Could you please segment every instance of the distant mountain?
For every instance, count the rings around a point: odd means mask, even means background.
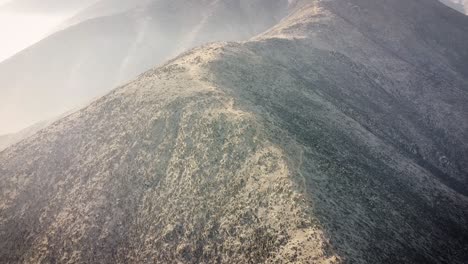
[[[468,52],[468,18],[449,9],[436,0],[394,0],[304,1],[295,2],[286,17],[267,31],[247,41],[214,43],[188,51],[161,66],[152,69],[83,108],[0,153],[0,258],[7,263],[399,263],[466,263],[468,259]],[[251,1],[228,2],[218,17],[206,16],[209,27],[200,26],[181,32],[177,39],[194,39],[204,31],[223,33],[238,26],[217,28],[220,19],[250,7],[248,14],[263,14]],[[172,1],[166,8],[156,5],[150,10],[170,10],[188,19],[180,22],[191,24],[191,15],[197,14],[197,5],[186,9]],[[124,36],[127,22],[116,26]],[[229,21],[239,21],[248,16],[234,15]],[[215,10],[206,6],[200,10]]]
[[[52,122],[47,121],[43,121],[36,124],[30,127],[24,129],[16,133],[8,134],[4,135],[0,135],[0,151],[2,151],[8,147],[17,143],[35,134],[35,133],[51,124]]]
[[[144,8],[144,7],[154,0],[142,0],[138,1],[128,0],[100,0],[95,3],[66,21],[59,28],[65,29],[70,26],[75,25],[87,20],[100,17],[113,15],[125,12],[135,8],[140,7]]]
[[[56,121],[65,117],[71,113],[76,111],[77,107],[76,109],[64,113],[51,119],[41,121],[21,130],[14,133],[0,135],[0,152],[7,148],[28,138],[32,136],[41,130],[52,124]]]
[[[288,7],[288,0],[222,1],[203,1],[195,2],[186,0],[168,1],[151,1],[144,8],[132,9],[127,12],[90,19],[55,34],[0,64],[0,82],[2,86],[2,96],[0,100],[0,119],[9,126],[9,131],[18,130],[35,122],[53,117],[106,92],[115,85],[122,84],[146,70],[190,48],[207,42],[225,40],[239,40],[246,39],[265,30],[276,23],[286,14]]]

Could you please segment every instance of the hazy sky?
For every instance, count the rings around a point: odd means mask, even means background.
[[[66,16],[56,15],[51,15],[9,12],[7,13],[0,13],[0,31],[2,35],[2,41],[0,41],[0,62],[29,46],[35,43],[46,36],[64,20]]]
[[[97,1],[98,0],[0,0],[0,31],[1,35],[0,48],[0,62],[20,51],[37,42],[56,30],[64,21],[74,15],[79,11]]]
[[[36,43],[57,30],[61,24],[97,0],[4,0],[0,0],[0,63],[19,52]],[[0,135],[15,132],[25,127],[14,126],[14,124],[2,124],[0,126]],[[0,98],[2,95],[2,87],[0,84]]]

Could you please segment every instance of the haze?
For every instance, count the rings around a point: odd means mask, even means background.
[[[0,44],[0,61],[2,61],[22,50],[35,43],[47,35],[52,29],[56,27],[64,20],[65,16],[55,15],[29,14],[13,13],[0,14],[0,31],[4,37]]]
[[[45,81],[41,84],[41,79],[51,79],[52,69],[45,70],[44,58],[50,58],[50,54],[45,54],[42,50],[36,51],[37,59],[29,59],[27,63],[20,60],[4,66],[2,74],[8,78],[14,65],[28,73],[32,83],[25,81],[23,76],[15,76],[10,78],[8,82],[1,78],[2,89],[0,91],[0,115],[2,122],[0,129],[0,134],[13,133],[43,120],[53,118],[107,91],[115,85],[129,80],[148,68],[169,58],[162,56],[151,59],[142,51],[140,56],[133,54],[147,47],[149,54],[157,52],[170,54],[158,38],[153,41],[145,40],[143,47],[136,48],[138,44],[138,39],[143,37],[146,31],[150,32],[155,29],[146,29],[148,23],[136,20],[133,28],[129,28],[127,33],[119,32],[110,33],[107,28],[96,32],[94,39],[104,36],[120,39],[126,38],[125,42],[120,40],[121,50],[116,50],[114,54],[110,54],[107,62],[102,52],[95,51],[100,54],[99,61],[94,59],[90,60],[91,65],[83,64],[82,60],[93,56],[89,55],[70,58],[67,67],[57,66],[68,70],[54,72],[58,75],[53,81]],[[5,62],[8,58],[33,45],[59,29],[65,29],[70,22],[77,22],[71,18],[97,1],[93,0],[82,1],[34,0],[16,0],[10,1],[0,0],[0,30],[2,37],[0,44],[0,62]],[[78,42],[73,42],[77,49],[70,51],[59,45],[73,35],[67,33],[51,51],[61,50],[65,51],[55,59],[60,61],[72,53],[80,52],[85,53],[88,45],[91,50],[96,50],[94,40],[86,40],[93,34],[91,28],[83,28],[83,36],[79,37],[82,47],[78,48]],[[97,14],[106,15],[103,10],[112,10],[108,7],[114,7],[120,12],[134,5],[132,1],[116,0],[112,1],[101,1],[103,7],[90,12],[86,12],[77,19],[89,18]],[[111,76],[119,76],[110,70],[112,66],[120,70],[130,68],[127,73],[116,72],[124,76],[114,80],[108,76],[95,76],[80,74],[86,66],[89,71],[101,72],[105,69]],[[212,38],[199,33],[199,41],[178,40],[190,42],[182,47],[188,48],[206,41],[242,39],[239,34],[234,38],[227,36]],[[462,0],[443,0],[446,4],[451,1],[457,4],[453,8],[464,5]],[[117,17],[118,21],[123,21],[128,18]],[[176,52],[171,52],[171,56],[177,56]],[[94,80],[90,84],[83,80]],[[97,70],[93,68],[95,64],[99,66]],[[27,93],[21,90],[23,88],[28,89]],[[99,46],[108,46],[109,42],[104,44]],[[58,93],[56,87],[62,88]],[[46,101],[36,100],[40,97]],[[135,67],[128,66],[132,62]],[[214,31],[208,31],[212,36]],[[253,34],[243,34],[248,37]],[[175,51],[182,52],[182,48]],[[43,89],[50,89],[49,93]],[[197,32],[196,26],[193,32]]]
[[[53,32],[67,19],[94,2],[94,0],[88,0],[75,3],[75,1],[62,1],[48,0],[44,1],[24,0],[0,0],[0,31],[2,35],[2,40],[0,43],[0,62],[1,62],[42,39]]]
[[[59,26],[62,30],[21,52],[0,65],[0,82],[2,86],[0,101],[0,119],[4,124],[0,130],[0,134],[16,132],[37,122],[54,118],[71,109],[87,103],[94,98],[101,96],[116,86],[131,80],[141,73],[176,56],[187,49],[209,42],[220,41],[246,40],[268,29],[282,17],[286,11],[288,4],[286,0],[274,0],[267,6],[259,6],[254,15],[250,9],[250,4],[238,5],[239,13],[234,15],[230,10],[237,7],[230,2],[219,2],[215,1],[211,4],[201,1],[187,5],[187,1],[176,1],[168,3],[157,1],[103,0],[79,12]],[[65,12],[51,5],[48,14],[55,16]],[[54,29],[59,18],[43,28],[44,32]],[[135,9],[136,3],[146,6]],[[185,13],[181,17],[174,10]],[[44,14],[43,8],[35,8]],[[70,28],[64,25],[75,25]],[[65,2],[73,4],[72,0]]]

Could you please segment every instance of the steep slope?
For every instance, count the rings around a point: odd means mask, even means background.
[[[162,68],[156,73],[147,73],[134,82],[97,101],[85,109],[58,122],[29,139],[1,153],[1,185],[2,191],[1,236],[9,239],[2,241],[0,258],[9,261],[39,262],[43,261],[112,263],[119,262],[173,262],[178,261],[194,263],[229,262],[262,262],[270,258],[297,258],[294,248],[306,246],[308,250],[301,258],[334,259],[324,251],[324,237],[307,214],[301,194],[295,191],[290,176],[294,173],[281,149],[269,141],[262,125],[253,115],[236,108],[233,99],[202,79],[208,74],[202,61],[216,55],[217,46],[179,59],[179,65],[172,64]],[[40,177],[29,177],[19,171],[13,163],[16,158],[29,161]],[[284,254],[275,256],[270,253],[283,245]],[[19,203],[20,197],[37,201],[28,205]],[[40,153],[34,153],[32,142],[39,142]],[[21,157],[13,153],[18,148],[29,157]],[[47,162],[44,155],[55,160],[54,164]],[[58,175],[56,170],[63,170],[64,174]],[[41,146],[46,141],[54,143]],[[33,232],[27,226],[35,226]],[[73,152],[68,146],[73,143]]]
[[[468,20],[435,1],[419,1],[414,5],[401,1],[350,0],[343,6],[331,1],[298,1],[289,16],[271,30],[247,42],[213,44],[185,53],[161,67],[147,72],[131,83],[117,89],[83,109],[57,122],[28,139],[0,153],[0,258],[10,262],[127,263],[465,263],[468,259],[468,163],[467,131],[468,99],[466,65],[462,61],[467,55],[461,43],[466,43],[466,34],[440,35],[463,32],[468,26]],[[433,25],[425,15],[434,15]],[[414,17],[416,9],[424,15]]]
[[[184,0],[166,1],[152,1],[142,8],[119,14],[89,20],[55,34],[0,64],[0,82],[2,86],[2,96],[0,100],[0,119],[10,126],[9,131],[0,131],[2,133],[18,130],[38,121],[51,118],[107,92],[110,88],[125,82],[146,70],[174,56],[188,48],[207,42],[223,40],[246,39],[267,29],[276,23],[286,14],[288,6],[287,0],[224,1],[200,1],[196,2]],[[16,113],[14,117],[9,113]]]

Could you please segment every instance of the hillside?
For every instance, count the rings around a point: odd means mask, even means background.
[[[64,113],[54,118],[48,120],[44,120],[34,124],[21,130],[14,133],[0,135],[0,152],[9,147],[15,144],[32,136],[41,130],[47,127],[52,124],[56,121],[65,117],[70,114],[75,112],[83,107],[83,105],[80,107],[78,107],[73,110]]]
[[[8,134],[4,135],[0,135],[0,151],[2,151],[8,147],[17,143],[35,134],[35,133],[51,124],[51,122],[40,122],[30,127],[24,129],[16,133]]]
[[[0,153],[0,259],[6,262],[119,263],[466,263],[468,258],[468,84],[467,17],[457,13],[435,0],[395,1],[372,0],[308,1],[295,1],[286,17],[269,30],[247,41],[214,43],[188,51],[163,65],[150,70],[78,111],[54,123],[40,132]]]

